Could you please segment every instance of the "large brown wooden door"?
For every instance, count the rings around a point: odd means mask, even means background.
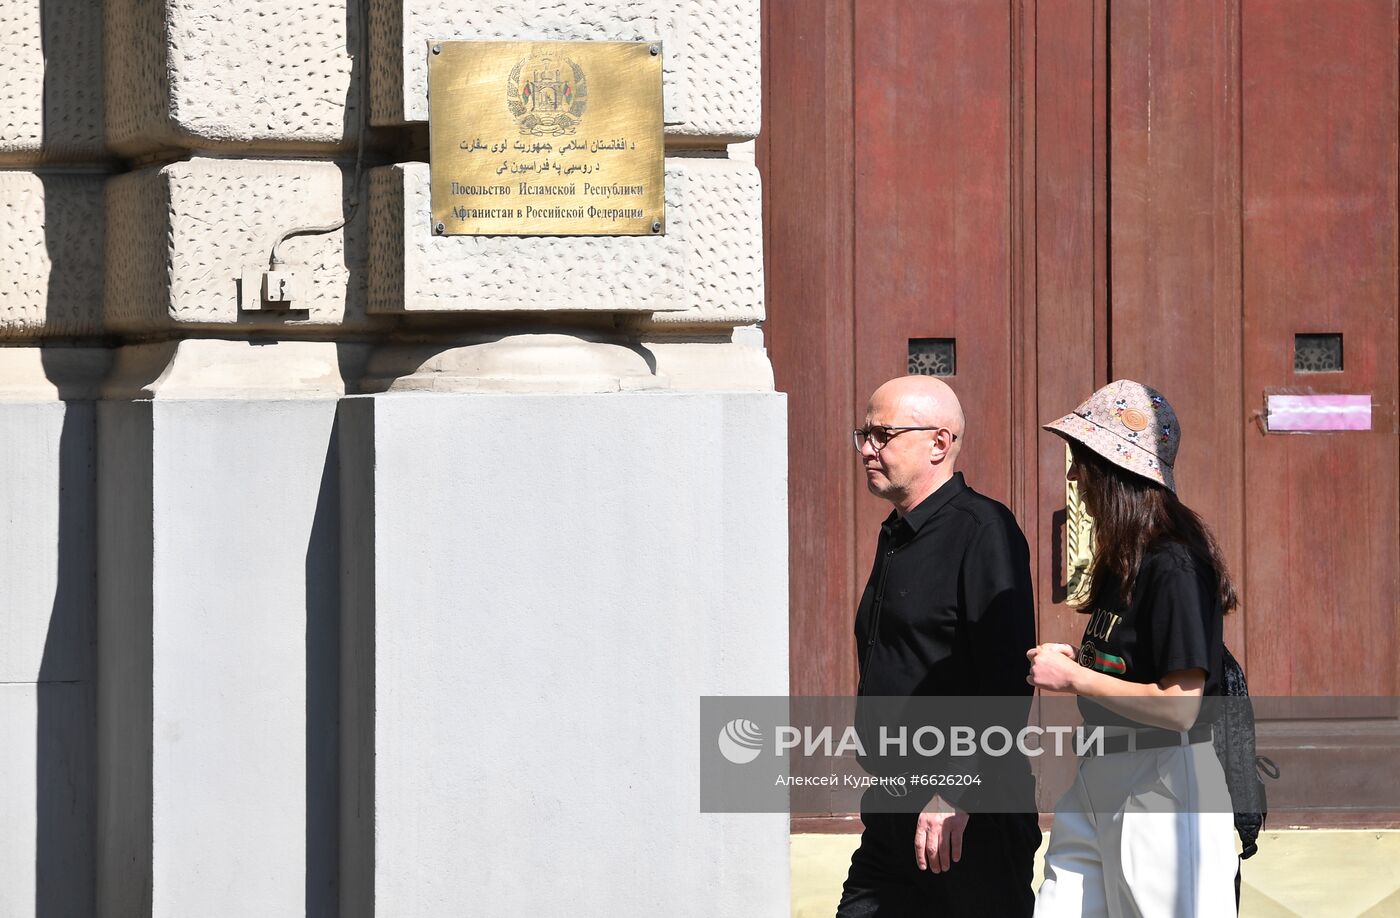
[[[1372,431],[1265,436],[1249,428],[1244,451],[1244,554],[1249,594],[1248,638],[1256,683],[1267,693],[1395,696],[1400,691],[1396,618],[1397,572],[1397,297],[1397,20],[1393,0],[1310,0],[1279,3],[1270,0],[1242,5],[1243,350],[1240,373],[1247,412],[1259,411],[1268,390],[1287,386],[1319,392],[1369,394],[1373,402]],[[1299,333],[1340,333],[1343,359],[1341,371],[1301,374],[1293,371],[1294,336]]]
[[[863,418],[865,400],[883,381],[906,372],[911,341],[949,340],[954,358],[946,379],[958,393],[969,420],[962,444],[962,465],[973,488],[1006,501],[1011,481],[1011,302],[1011,76],[1006,3],[928,3],[857,0],[854,6],[854,232],[853,313],[855,409]],[[863,492],[855,500],[857,580],[873,564],[874,534],[890,507]],[[845,463],[853,472],[857,463],[853,452]]]
[[[794,694],[846,694],[855,688],[850,612],[871,562],[874,532],[889,509],[859,487],[848,432],[863,416],[866,397],[882,382],[906,371],[910,340],[951,340],[957,364],[950,378],[972,420],[962,453],[972,486],[1008,502],[1025,437],[1012,410],[1018,378],[1012,370],[1021,353],[1014,226],[1013,173],[1019,166],[1008,8],[1005,2],[771,1],[764,5],[765,127],[758,158],[765,177],[765,249],[769,310],[767,337],[781,389],[790,393],[792,605],[792,684]]]
[[[1076,639],[1083,623],[1064,599],[1062,443],[1038,429],[1111,378],[1133,377],[1165,391],[1183,420],[1180,493],[1215,529],[1243,594],[1243,610],[1228,620],[1227,640],[1244,662],[1255,694],[1395,696],[1400,688],[1400,454],[1397,450],[1397,104],[1397,0],[827,0],[765,0],[765,116],[758,157],[765,179],[768,339],[779,387],[790,394],[792,692],[839,695],[855,688],[850,621],[884,507],[864,493],[846,437],[875,385],[906,370],[911,339],[953,339],[956,387],[970,418],[963,468],[974,487],[1008,503],[1032,544],[1042,639]],[[1270,433],[1264,415],[1271,393],[1370,395],[1370,431]],[[1303,373],[1294,368],[1299,335],[1341,336],[1341,367]],[[1285,751],[1318,723],[1267,724],[1264,740]],[[1380,704],[1366,728],[1375,742],[1395,746],[1393,705]]]

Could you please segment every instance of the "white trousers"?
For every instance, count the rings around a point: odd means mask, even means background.
[[[1119,918],[1230,918],[1236,915],[1234,883],[1238,862],[1232,812],[1200,812],[1227,809],[1224,774],[1210,742],[1193,745],[1083,757],[1074,786],[1058,802],[1035,910],[1036,918],[1078,918],[1097,915]]]

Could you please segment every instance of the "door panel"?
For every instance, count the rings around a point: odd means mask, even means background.
[[[974,489],[1009,501],[1011,416],[1010,255],[1010,6],[1003,0],[961,0],[937,4],[920,0],[857,0],[855,7],[855,284],[854,291],[856,412],[863,413],[866,398],[883,381],[906,372],[909,338],[954,338],[957,373],[947,379],[959,395],[969,422],[959,465]],[[879,521],[890,511],[888,505],[862,493],[856,502],[857,580],[863,580],[870,568]]]
[[[1036,550],[1035,573],[1040,640],[1077,643],[1085,622],[1066,602],[1066,567],[1064,537],[1066,494],[1064,444],[1057,436],[1040,430],[1039,424],[1067,413],[1106,379],[1106,126],[1104,95],[1106,89],[1104,4],[1069,0],[1041,0],[1036,11],[1034,174],[1035,215],[1034,380],[1033,416],[1025,419],[1035,435],[1037,466],[1036,516],[1025,524]]]
[[[852,258],[851,68],[852,14],[849,1],[772,0],[763,6],[764,126],[756,157],[763,174],[766,296],[770,318],[765,330],[778,390],[788,393],[790,542],[790,683],[794,695],[844,695],[856,690],[852,629],[855,543],[851,514],[857,484],[849,438],[853,417]],[[781,92],[774,97],[775,78],[781,78]]]
[[[1238,28],[1235,4],[1226,0],[1131,0],[1113,3],[1110,16],[1111,232],[1111,377],[1135,379],[1162,391],[1179,414],[1183,445],[1175,466],[1179,497],[1204,517],[1221,544],[1233,575],[1243,579],[1243,415],[1238,364],[1241,344],[1239,275]],[[1226,641],[1243,657],[1241,617],[1228,618]]]
[[[1251,685],[1262,694],[1396,695],[1397,691],[1397,451],[1395,416],[1397,377],[1396,271],[1397,7],[1389,0],[1254,0],[1243,4],[1244,389],[1250,411],[1262,410],[1266,390],[1280,386],[1318,392],[1372,394],[1373,431],[1266,435],[1255,425],[1246,433],[1246,551]],[[1343,337],[1343,372],[1299,374],[1293,371],[1294,334],[1339,331]]]
[[[779,388],[789,393],[793,692],[844,694],[856,684],[851,620],[886,505],[866,494],[847,437],[875,386],[905,371],[909,338],[955,338],[957,388],[970,422],[961,464],[972,486],[1010,504],[1031,540],[1041,639],[1076,639],[1083,621],[1064,601],[1064,445],[1038,428],[1114,377],[1132,377],[1162,389],[1181,413],[1185,447],[1176,465],[1182,498],[1205,517],[1222,543],[1244,607],[1227,620],[1226,640],[1245,663],[1255,694],[1400,695],[1400,451],[1397,447],[1397,140],[1400,136],[1396,0],[1043,0],[764,0],[765,108],[758,157],[764,176],[768,340]],[[1373,430],[1313,434],[1265,434],[1260,417],[1269,390],[1372,395]],[[1309,737],[1346,728],[1347,722],[1283,718],[1260,727],[1263,747],[1284,756],[1319,745]],[[1339,373],[1294,373],[1295,334],[1341,333],[1345,360]],[[1400,748],[1389,709],[1377,708],[1366,741],[1390,754]],[[1310,825],[1374,820],[1376,814],[1311,814]],[[1327,762],[1294,759],[1292,775],[1323,774]]]

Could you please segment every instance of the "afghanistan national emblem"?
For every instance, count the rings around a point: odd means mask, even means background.
[[[557,136],[575,133],[587,107],[588,99],[587,81],[583,69],[571,59],[558,57],[551,53],[538,53],[521,59],[512,70],[508,79],[506,95],[507,106],[519,125],[521,134],[540,136]]]

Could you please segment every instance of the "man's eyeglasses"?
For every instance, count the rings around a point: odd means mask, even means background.
[[[907,431],[934,431],[948,429],[943,427],[927,426],[917,426],[895,427],[880,425],[875,425],[856,429],[852,431],[852,442],[856,451],[860,452],[864,445],[868,440],[876,454],[880,452],[894,436]],[[957,435],[949,431],[953,442],[957,442]]]

